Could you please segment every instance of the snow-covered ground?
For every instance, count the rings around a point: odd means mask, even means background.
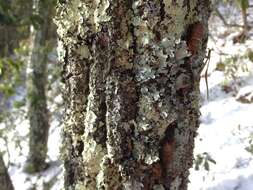
[[[232,39],[235,35],[238,35],[237,29],[228,29],[222,26],[221,22],[216,18],[212,18],[210,22],[211,37],[209,41],[209,47],[214,49],[211,59],[210,64],[208,81],[209,87],[209,101],[206,97],[206,85],[203,77],[201,81],[200,88],[202,94],[203,100],[201,108],[201,123],[196,140],[194,153],[196,158],[199,155],[208,154],[217,164],[209,162],[209,170],[206,170],[203,165],[197,171],[192,167],[190,177],[189,190],[253,190],[253,152],[245,150],[250,147],[253,136],[253,103],[244,103],[238,101],[239,97],[249,95],[248,99],[253,100],[249,94],[253,95],[253,62],[246,58],[239,60],[239,67],[247,66],[248,71],[244,72],[239,70],[236,74],[237,76],[236,80],[231,80],[227,79],[223,72],[215,70],[218,63],[223,61],[230,56],[237,55],[245,55],[247,51],[253,51],[253,35],[243,44],[233,44]],[[226,82],[227,92],[223,86]],[[233,17],[230,19],[233,21]]]
[[[253,160],[252,153],[246,150],[246,147],[250,146],[250,138],[252,138],[253,130],[253,119],[252,115],[253,111],[253,104],[244,104],[236,101],[236,97],[231,96],[232,94],[226,94],[221,88],[220,84],[224,79],[223,73],[216,71],[211,74],[209,78],[210,90],[210,95],[209,102],[205,101],[201,109],[201,124],[197,134],[199,134],[196,140],[195,155],[207,152],[216,162],[216,164],[210,163],[210,170],[208,171],[201,167],[198,171],[191,169],[189,190],[253,190]],[[253,87],[253,77],[250,73],[250,79],[246,80],[243,89],[248,88],[249,86]],[[202,88],[203,96],[205,95],[205,85],[201,83]]]

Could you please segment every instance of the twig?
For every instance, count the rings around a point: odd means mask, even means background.
[[[239,27],[243,28],[244,26],[243,25],[233,24],[229,24],[221,13],[218,9],[219,8],[215,7],[215,12],[216,12],[218,17],[222,20],[223,24],[228,27]]]
[[[205,79],[207,94],[207,100],[209,100],[209,93],[208,78],[208,70],[210,61],[211,53],[212,49],[210,49],[208,50],[208,54],[207,54],[205,63],[206,67],[205,74]]]

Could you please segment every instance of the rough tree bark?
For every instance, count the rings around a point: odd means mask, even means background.
[[[47,60],[50,36],[52,36],[52,17],[53,5],[47,1],[41,1],[38,0],[34,1],[37,14],[43,19],[43,22],[38,29],[31,32],[32,40],[32,47],[31,56],[27,70],[27,94],[28,112],[28,116],[30,124],[29,143],[29,150],[28,161],[25,170],[30,173],[36,172],[40,171],[46,167],[47,146],[49,126],[49,115],[47,107],[46,89],[47,73]]]
[[[58,4],[56,22],[58,26],[60,59],[63,63],[63,76],[66,86],[66,110],[65,125],[63,131],[63,143],[62,152],[65,168],[65,189],[70,190],[118,189],[135,190],[167,190],[186,190],[188,181],[189,169],[192,165],[194,141],[199,124],[199,81],[205,55],[208,32],[207,24],[210,12],[210,0],[101,0],[97,1],[85,0],[61,0]]]
[[[14,189],[10,176],[9,176],[7,168],[6,169],[5,165],[1,152],[0,155],[0,184],[1,190],[14,190]]]

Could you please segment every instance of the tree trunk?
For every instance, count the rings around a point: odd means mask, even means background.
[[[249,28],[247,18],[247,9],[243,9],[240,11],[242,11],[243,25],[243,32],[246,34],[248,32]]]
[[[1,190],[14,190],[14,189],[11,179],[9,175],[6,166],[5,168],[5,164],[1,153],[0,154],[0,184]]]
[[[60,59],[63,63],[63,76],[66,86],[66,112],[62,152],[65,168],[65,189],[70,190],[118,189],[133,190],[167,190],[186,190],[188,181],[189,169],[192,165],[194,141],[199,124],[199,81],[204,59],[208,33],[207,25],[210,12],[210,0],[180,0],[176,1],[164,0],[131,1],[117,0],[84,1],[76,0],[74,1],[59,1],[56,22],[60,39],[59,46],[59,53]]]
[[[43,1],[35,1],[35,6],[39,16],[43,19],[43,22],[38,29],[31,32],[32,40],[32,49],[31,56],[27,70],[27,91],[28,113],[28,117],[30,122],[29,145],[29,153],[28,162],[25,169],[27,172],[31,173],[40,171],[46,167],[47,146],[49,127],[49,115],[47,107],[46,89],[47,77],[47,59],[49,48],[49,40],[52,35],[50,30],[52,25],[52,15],[53,5],[48,2],[43,3]]]
[[[1,57],[6,57],[12,55],[14,51],[14,48],[18,47],[19,36],[18,33],[17,28],[14,27],[12,22],[10,19],[8,14],[7,14],[11,9],[13,3],[14,2],[10,0],[6,0],[1,2],[1,9],[3,9],[0,13],[0,54]]]

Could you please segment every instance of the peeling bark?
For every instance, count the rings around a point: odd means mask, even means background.
[[[64,65],[63,70],[63,77],[68,90],[65,94],[67,101],[62,153],[65,164],[65,188],[79,190],[110,189],[141,190],[186,190],[188,181],[189,169],[192,165],[194,141],[199,123],[199,81],[204,59],[208,32],[207,24],[210,12],[210,1],[191,0],[169,1],[171,0],[134,1],[112,0],[88,1],[74,0],[76,1],[59,1],[56,20],[59,37],[59,52],[60,58]]]

